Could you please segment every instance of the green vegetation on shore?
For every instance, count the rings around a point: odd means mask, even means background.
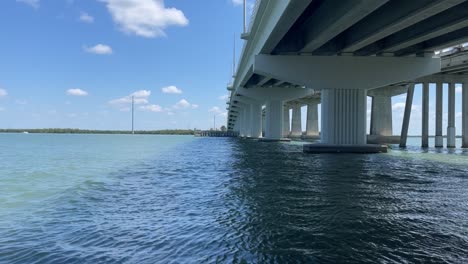
[[[66,134],[130,134],[133,132],[126,130],[85,130],[81,129],[61,128],[47,128],[43,129],[0,129],[0,133],[21,133],[25,132],[32,133],[45,133]],[[167,129],[165,130],[145,130],[135,131],[135,134],[161,135],[193,135],[195,130],[187,130],[177,129],[173,130]]]

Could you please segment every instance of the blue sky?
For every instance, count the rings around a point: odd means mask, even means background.
[[[207,129],[213,126],[213,116],[216,115],[218,127],[225,122],[225,88],[231,76],[232,53],[234,33],[239,35],[242,29],[242,0],[23,0],[5,0],[0,2],[0,32],[1,36],[0,63],[0,128],[39,128],[52,127],[94,129],[130,129],[129,99],[132,94],[136,96],[136,129],[193,128]],[[421,87],[416,89],[409,133],[415,135],[421,134]],[[400,133],[405,95],[393,97],[394,134]],[[430,134],[434,134],[435,86],[430,86]],[[459,87],[457,91],[456,117],[457,135],[461,130],[461,96]],[[444,135],[446,130],[447,110],[447,91],[444,87]],[[237,55],[241,50],[242,42],[237,37]],[[303,108],[303,129],[305,129],[305,108]]]
[[[133,94],[137,97],[136,129],[191,128],[210,128],[213,123],[213,115],[217,115],[218,126],[225,122],[225,102],[221,97],[227,94],[226,85],[231,75],[233,37],[242,31],[242,9],[237,0],[208,0],[198,1],[176,0],[27,0],[6,0],[0,2],[0,30],[2,47],[0,54],[0,128],[11,128],[67,127],[89,129],[130,129],[129,95]],[[238,55],[241,46],[238,39]]]

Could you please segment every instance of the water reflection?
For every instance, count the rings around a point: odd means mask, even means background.
[[[240,141],[237,146],[233,169],[237,172],[230,185],[228,198],[236,197],[241,205],[237,217],[242,216],[232,227],[239,234],[248,232],[247,239],[242,245],[248,253],[241,251],[241,255],[248,261],[261,262],[270,261],[274,262],[299,261],[339,262],[352,261],[360,262],[459,261],[467,252],[463,247],[468,247],[468,234],[458,228],[467,223],[461,216],[468,217],[467,196],[459,184],[468,187],[467,178],[456,178],[457,172],[467,173],[466,167],[452,167],[447,175],[447,164],[434,162],[428,165],[424,160],[410,160],[393,155],[317,155],[303,154],[300,147],[279,143],[275,144],[246,141]],[[453,218],[453,212],[457,212],[458,223]],[[444,230],[451,229],[452,235],[445,234]],[[446,252],[446,248],[451,248],[451,252]]]

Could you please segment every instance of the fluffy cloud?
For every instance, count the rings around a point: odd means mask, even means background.
[[[81,89],[69,89],[65,92],[69,95],[74,96],[87,96],[88,94],[89,93]]]
[[[227,112],[221,110],[219,107],[215,106],[213,107],[208,111],[216,115],[218,115],[227,116]]]
[[[178,88],[175,86],[167,86],[169,87],[164,87],[161,89],[163,93],[170,94],[182,94],[182,90]]]
[[[457,91],[455,92],[461,94],[462,92],[462,86],[456,86],[455,90]]]
[[[7,91],[5,89],[1,89],[0,87],[0,97],[4,97],[8,95]]]
[[[147,105],[141,106],[138,108],[145,111],[158,112],[162,112],[163,110],[161,106],[154,104],[150,104],[152,105]]]
[[[79,18],[80,21],[87,23],[93,23],[95,18],[90,15],[84,12],[82,12]]]
[[[109,101],[109,104],[114,105],[120,105],[131,104],[132,102],[132,96],[134,99],[134,103],[137,104],[148,104],[148,98],[151,94],[151,91],[145,90],[139,90],[127,96]]]
[[[151,91],[147,90],[140,90],[138,91],[137,91],[131,94],[130,96],[132,96],[136,98],[146,98],[150,96],[151,95]]]
[[[400,110],[404,110],[405,108],[406,103],[402,102],[399,102],[392,105],[392,110],[396,110],[396,111]]]
[[[28,5],[32,7],[37,9],[38,7],[39,9],[40,1],[38,0],[16,0],[16,2],[23,3]]]
[[[107,45],[102,44],[98,44],[92,47],[86,47],[85,45],[84,49],[86,52],[101,55],[109,55],[113,53],[113,51],[111,47]]]
[[[229,99],[230,95],[228,94],[220,96],[218,98],[223,101],[225,101]]]
[[[190,108],[195,109],[199,107],[198,105],[189,103],[186,99],[182,99],[173,106],[173,109],[186,109]]]
[[[110,12],[115,23],[118,24],[122,31],[139,36],[150,38],[158,37],[166,35],[164,31],[168,26],[186,26],[189,22],[182,11],[175,8],[166,8],[163,0],[99,0],[105,3],[109,12]]]

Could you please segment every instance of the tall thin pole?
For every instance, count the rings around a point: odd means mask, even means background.
[[[236,37],[234,33],[233,44],[233,56],[232,73],[232,77],[235,78],[236,68]]]
[[[247,18],[247,5],[246,1],[248,0],[244,0],[244,4],[243,17],[243,30],[244,28],[243,33],[246,34],[247,32],[247,20],[246,22]]]
[[[134,96],[132,96],[132,134],[134,134]]]
[[[214,115],[214,130],[216,130],[216,115]]]

